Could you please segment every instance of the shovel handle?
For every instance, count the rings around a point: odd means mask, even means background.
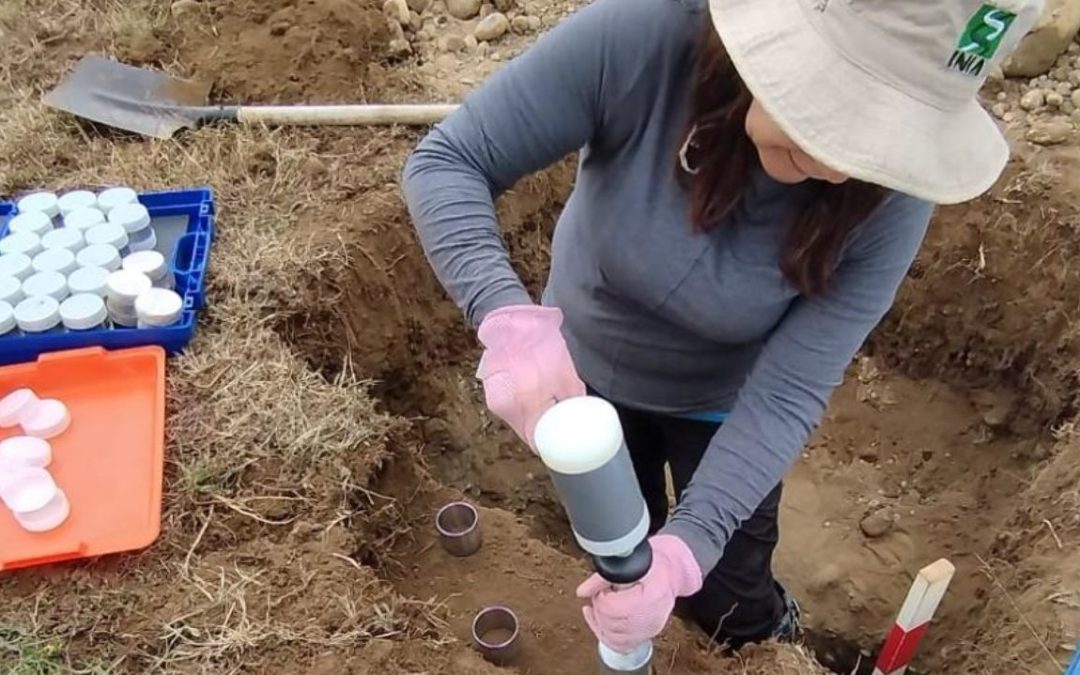
[[[408,125],[425,126],[439,122],[459,106],[448,104],[382,104],[353,105],[286,106],[240,106],[237,111],[237,120],[244,124],[259,124],[297,126],[387,125]]]

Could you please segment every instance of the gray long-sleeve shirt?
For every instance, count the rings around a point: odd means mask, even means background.
[[[510,263],[497,226],[493,199],[522,177],[580,149],[580,164],[575,187],[555,229],[551,271],[543,302],[564,310],[564,334],[581,377],[611,401],[671,415],[710,410],[730,410],[664,531],[683,537],[705,571],[716,565],[731,534],[782,478],[821,419],[829,397],[859,347],[890,306],[925,234],[933,206],[897,193],[849,239],[828,293],[804,298],[783,278],[779,264],[788,208],[807,186],[784,186],[756,170],[742,204],[730,221],[706,235],[691,231],[686,194],[675,179],[678,144],[687,119],[696,42],[707,15],[704,0],[594,0],[497,73],[424,139],[406,164],[403,189],[423,245],[439,279],[474,325],[495,308],[532,301]]]

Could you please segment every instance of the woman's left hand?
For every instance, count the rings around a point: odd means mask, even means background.
[[[584,619],[599,641],[615,651],[626,653],[659,634],[667,623],[674,608],[676,598],[692,595],[702,587],[702,573],[689,547],[678,537],[671,535],[657,535],[650,539],[653,555],[652,567],[643,579],[628,587],[615,590],[608,581],[595,574],[577,588],[577,596],[588,602],[583,609]]]

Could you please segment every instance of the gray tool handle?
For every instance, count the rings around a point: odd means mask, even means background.
[[[408,125],[425,126],[439,122],[459,106],[452,104],[357,104],[351,105],[286,106],[241,106],[237,111],[237,121],[246,124],[256,124],[304,126],[385,125]]]

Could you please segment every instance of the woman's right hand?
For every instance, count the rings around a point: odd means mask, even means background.
[[[529,305],[517,305],[500,308],[487,315],[479,327],[478,336],[485,349],[476,375],[483,383],[487,405],[490,411],[504,421],[535,451],[533,433],[539,418],[559,400],[585,395],[587,389],[577,374],[561,330],[563,315],[560,309]]]

